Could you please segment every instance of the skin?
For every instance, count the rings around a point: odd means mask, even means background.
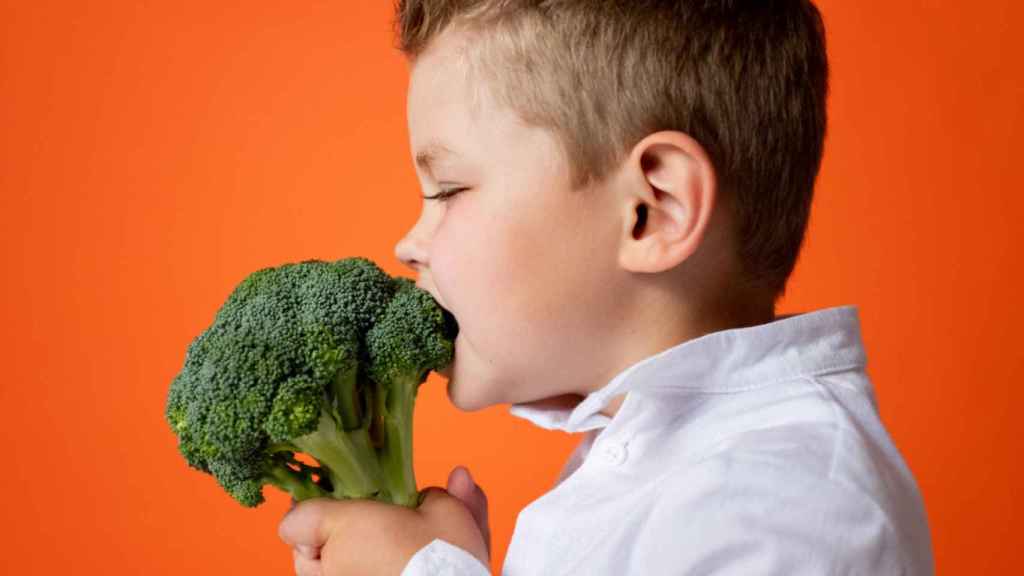
[[[446,489],[431,487],[426,489],[426,498],[418,508],[411,509],[370,500],[340,500],[321,499],[307,500],[293,507],[279,524],[279,534],[282,540],[292,548],[295,571],[298,576],[315,576],[400,574],[412,556],[436,537],[462,548],[488,566],[490,555],[490,535],[488,525],[486,497],[464,468],[458,466],[450,475]]]
[[[514,112],[491,101],[486,84],[474,76],[462,52],[472,46],[458,29],[448,29],[412,64],[406,114],[413,160],[424,197],[457,188],[467,189],[446,200],[424,200],[418,221],[396,245],[396,256],[417,274],[417,283],[455,315],[460,327],[453,364],[444,371],[449,399],[462,410],[473,411],[501,403],[572,407],[630,365],[686,341],[714,331],[761,324],[775,319],[772,298],[740,291],[732,279],[737,277],[728,205],[718,194],[713,166],[700,144],[682,132],[660,131],[644,137],[606,180],[580,193],[571,191],[569,165],[554,133],[522,123]],[[433,503],[447,514],[405,510],[379,503],[306,501],[283,520],[280,535],[295,551],[297,574],[398,574],[418,548],[438,536],[490,563],[486,497],[475,481],[462,484],[454,470],[447,490],[432,489]],[[428,166],[417,166],[416,156],[437,141],[453,151]],[[344,564],[369,549],[376,551],[376,562],[357,567]],[[601,411],[614,417],[625,396],[618,396]],[[646,206],[647,220],[638,219],[639,207]]]

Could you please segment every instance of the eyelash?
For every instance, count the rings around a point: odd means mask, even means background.
[[[442,190],[437,194],[433,196],[423,196],[424,199],[431,200],[437,200],[443,202],[447,200],[461,192],[469,189],[462,186],[462,188],[453,188],[445,190]]]

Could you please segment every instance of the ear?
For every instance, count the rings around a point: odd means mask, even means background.
[[[619,263],[623,269],[640,273],[655,273],[670,270],[684,261],[696,251],[703,238],[715,204],[717,190],[714,169],[708,156],[698,142],[682,132],[664,131],[649,135],[635,146],[624,168],[628,172],[625,185],[622,189],[626,224],[619,254]]]

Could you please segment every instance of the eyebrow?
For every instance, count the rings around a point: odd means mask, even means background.
[[[440,160],[448,156],[455,156],[459,155],[443,143],[438,141],[432,141],[426,145],[423,149],[416,153],[416,164],[425,171],[433,173],[432,167]]]

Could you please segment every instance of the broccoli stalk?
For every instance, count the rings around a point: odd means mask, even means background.
[[[167,418],[179,440],[179,450],[192,467],[214,476],[224,489],[246,507],[263,503],[262,486],[269,484],[289,493],[298,501],[316,497],[369,498],[415,508],[420,502],[412,464],[412,417],[417,390],[431,370],[438,370],[452,361],[457,324],[431,295],[404,278],[392,278],[367,259],[355,258],[329,263],[314,260],[256,271],[239,284],[217,314],[214,323],[190,344],[183,369],[173,381],[168,395]],[[295,458],[301,452],[317,462],[311,466]]]
[[[377,396],[376,412],[385,442],[380,450],[381,465],[384,470],[385,486],[396,503],[408,506],[418,506],[418,495],[412,462],[412,420],[414,404],[420,380],[416,378],[392,380],[386,393]]]
[[[309,455],[316,459],[326,471],[332,487],[331,494],[337,498],[363,498],[376,495],[382,482],[380,469],[376,463],[372,446],[359,440],[366,437],[366,430],[357,430],[350,434],[340,429],[332,418],[322,412],[317,431],[291,440],[295,450]]]
[[[313,475],[322,473],[319,468],[310,466],[297,460],[289,454],[275,462],[269,463],[264,476],[265,482],[291,494],[298,501],[326,496],[330,493],[315,482]]]

